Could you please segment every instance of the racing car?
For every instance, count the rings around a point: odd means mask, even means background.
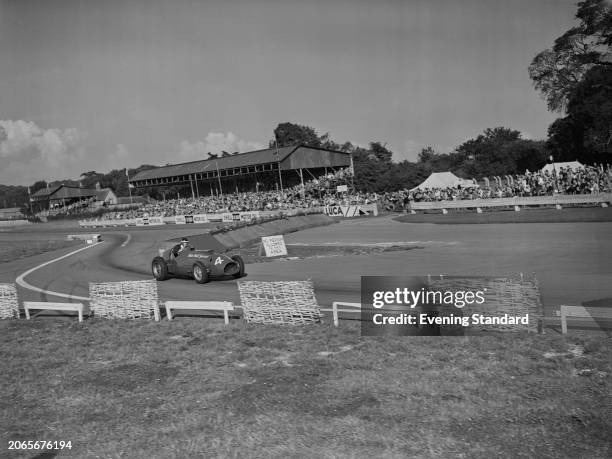
[[[168,246],[159,250],[159,255],[152,260],[152,273],[156,280],[161,281],[165,280],[172,276],[184,276],[191,277],[199,284],[207,283],[212,278],[222,278],[230,276],[234,278],[239,278],[245,276],[245,267],[243,259],[239,254],[230,256],[222,252],[228,250],[221,246],[211,247],[210,241],[202,246],[197,247],[187,239],[183,238],[178,245],[174,241]]]

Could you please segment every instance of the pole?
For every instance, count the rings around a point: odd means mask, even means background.
[[[355,176],[354,170],[354,166],[352,152],[350,155],[350,160],[351,178],[351,186],[352,192],[355,192],[354,185],[354,174]]]
[[[218,162],[216,162],[217,171],[218,175],[218,180],[220,193],[223,198],[223,192],[221,183],[219,167],[218,166]]]
[[[127,167],[125,170],[126,171],[126,175],[128,184],[128,189],[130,200],[130,204],[133,204],[132,196],[131,191],[131,187],[129,181],[129,175]]]
[[[278,144],[276,136],[276,132],[274,133],[275,137],[275,150],[276,150],[275,154],[277,158],[277,162],[279,178],[281,193],[283,193],[284,192],[283,187],[282,177],[280,165],[280,158],[278,150]]]
[[[553,173],[555,180],[555,188],[557,192],[559,191],[558,186],[556,169],[553,156],[551,154],[550,157],[549,157],[552,163],[553,169]]]
[[[305,195],[305,189],[303,177],[303,172],[301,167],[299,170],[299,171],[301,182],[301,192],[303,198]]]
[[[197,175],[194,174],[194,179],[196,191],[197,198],[199,199],[200,198],[198,185],[197,182]]]
[[[195,200],[195,194],[193,185],[191,175],[189,175],[190,186],[192,194],[192,199]]]

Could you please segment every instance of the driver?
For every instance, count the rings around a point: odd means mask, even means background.
[[[182,238],[180,242],[180,244],[175,245],[172,250],[172,254],[176,257],[183,251],[188,247],[189,242],[187,238]]]

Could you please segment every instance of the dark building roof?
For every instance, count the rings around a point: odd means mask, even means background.
[[[160,167],[139,172],[128,181],[137,186],[145,186],[188,181],[190,176],[195,175],[199,181],[212,178],[242,175],[257,172],[278,170],[279,166],[281,170],[287,170],[304,168],[344,167],[350,165],[350,153],[335,151],[322,148],[299,145],[267,149],[227,156]]]
[[[55,187],[41,189],[32,194],[32,198],[45,198],[56,191],[56,190],[60,188],[60,186],[53,186]]]
[[[86,198],[95,196],[97,191],[94,189],[88,189],[63,185],[60,186],[47,189],[47,188],[39,190],[32,195],[32,199],[37,201],[44,200],[59,200],[63,199]]]

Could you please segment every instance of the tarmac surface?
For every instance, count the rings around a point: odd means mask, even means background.
[[[414,250],[385,252],[366,255],[328,256],[247,265],[244,280],[313,280],[318,301],[322,307],[330,307],[333,301],[360,302],[360,276],[372,275],[421,276],[442,274],[471,276],[478,275],[512,276],[535,273],[539,281],[543,304],[548,315],[561,304],[580,304],[591,301],[612,301],[612,222],[564,223],[534,223],[467,225],[446,225],[401,223],[388,217],[348,219],[333,225],[309,229],[285,235],[286,244],[315,245],[334,245],[385,244],[404,245]],[[24,278],[26,282],[41,289],[81,297],[88,297],[88,282],[97,282],[151,279],[150,264],[161,241],[205,231],[208,227],[197,225],[185,228],[169,227],[149,228],[97,229],[105,242],[36,270]],[[171,279],[158,283],[160,300],[227,300],[240,304],[236,280],[222,280],[200,285],[189,279]],[[26,271],[75,250],[70,248],[0,264],[0,282],[12,282]],[[19,287],[20,301],[70,301],[50,294],[37,292]],[[18,231],[4,231],[1,239],[27,238]],[[64,231],[68,234],[76,231],[62,228],[51,231],[49,235],[54,238]],[[36,232],[34,228],[28,228],[28,233]]]

